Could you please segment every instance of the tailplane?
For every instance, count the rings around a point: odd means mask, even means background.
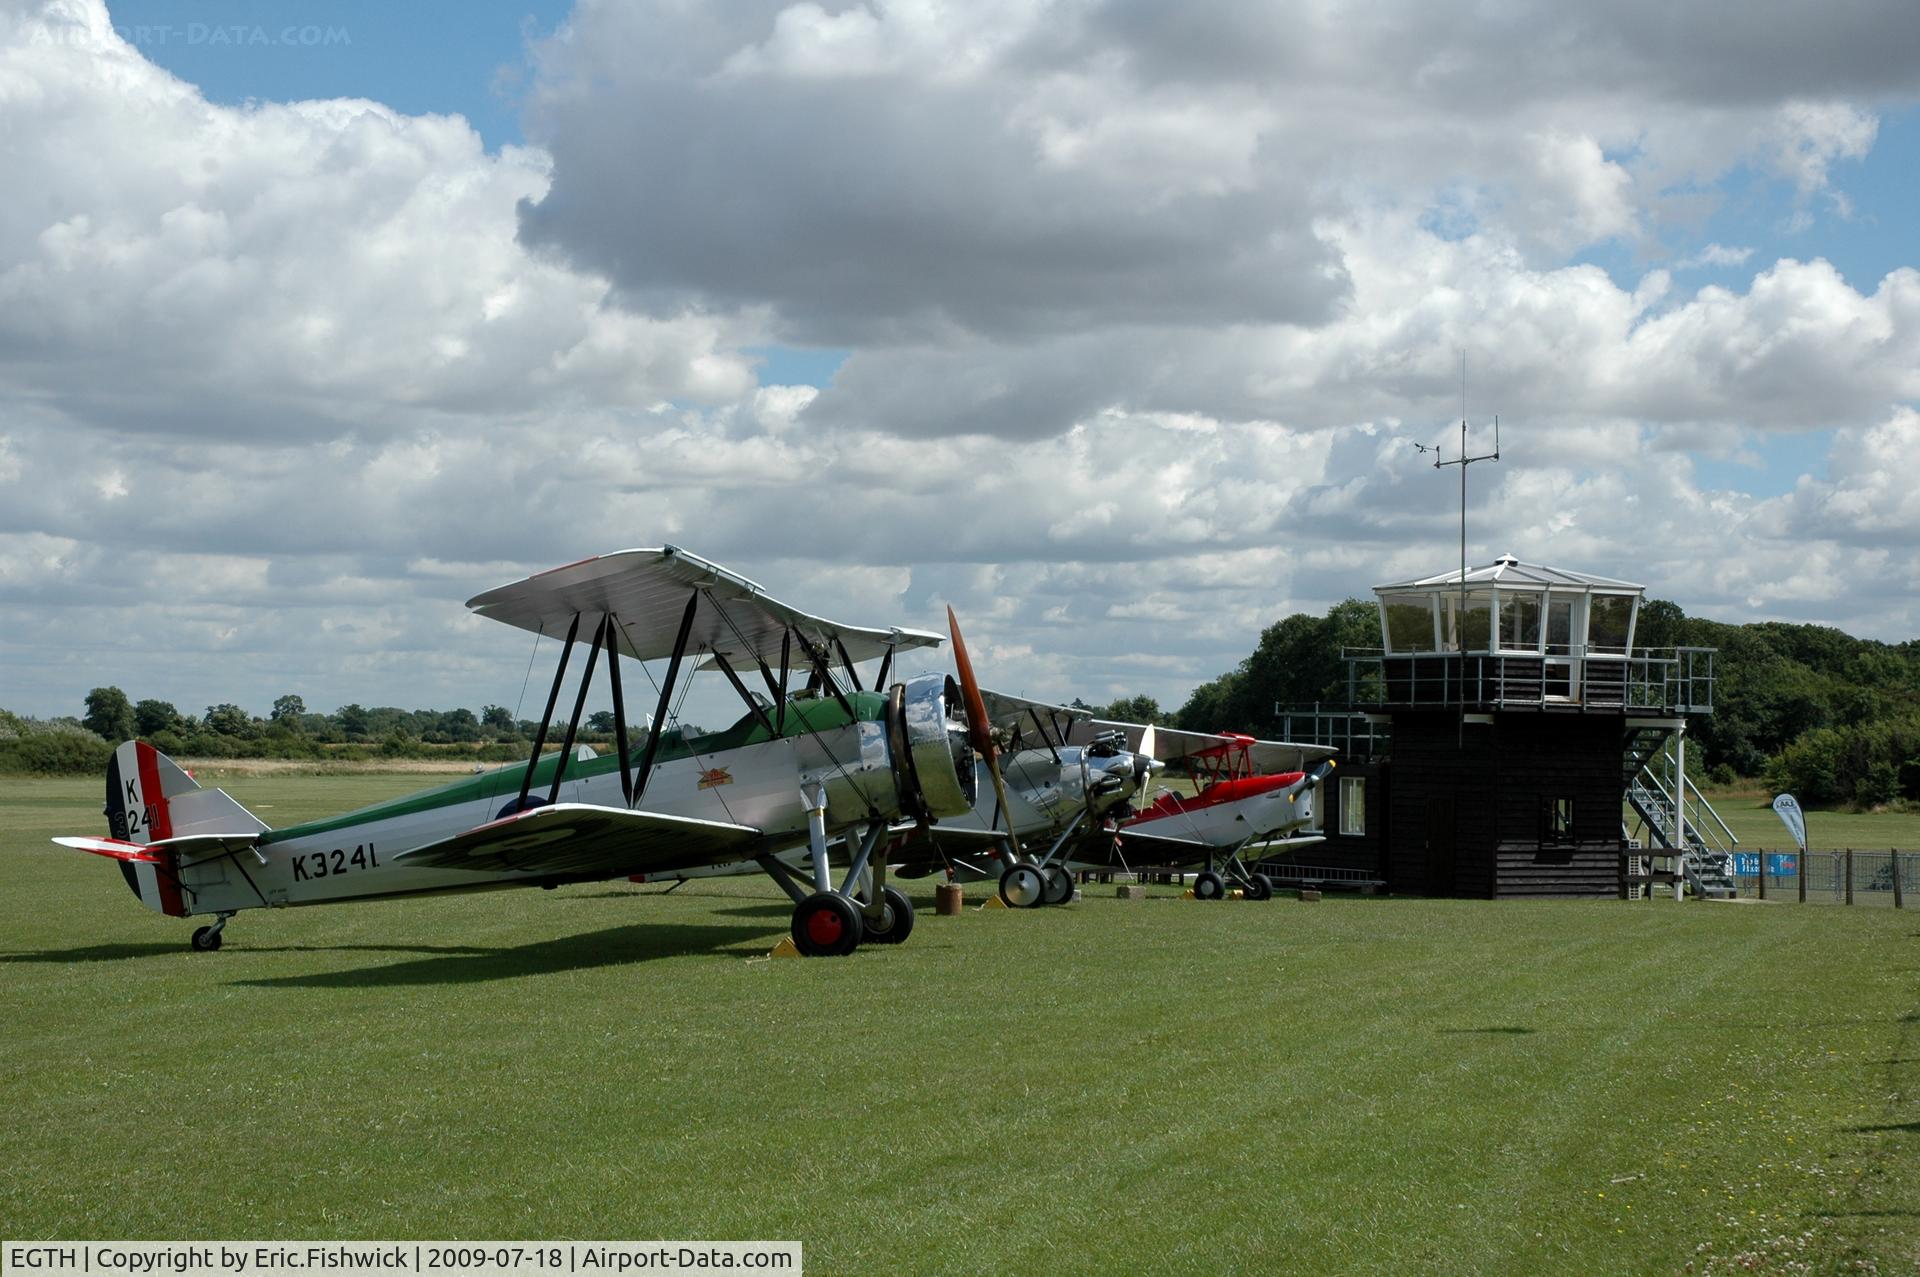
[[[186,916],[190,911],[179,880],[180,857],[242,850],[253,845],[268,827],[222,790],[202,788],[186,770],[145,742],[127,741],[115,751],[108,765],[105,810],[110,836],[55,838],[54,842],[117,860],[130,888],[150,908],[170,916]]]

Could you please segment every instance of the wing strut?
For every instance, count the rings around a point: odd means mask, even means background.
[[[723,654],[716,651],[711,656],[757,721],[771,733],[777,734],[763,707],[755,701],[736,672]]]
[[[580,681],[575,703],[564,738],[547,801],[549,805],[557,803],[561,785],[570,761],[579,723],[603,641],[607,641],[610,616],[603,613],[590,644],[588,659]]]
[[[670,699],[686,649],[701,597],[700,592],[696,589],[689,598],[677,635],[644,755],[641,762],[630,805],[637,805],[643,797],[670,708]]]
[[[1053,762],[1057,765],[1061,761],[1057,749],[1053,740],[1049,738],[1045,725],[1040,715],[1038,707],[1030,707],[1029,714],[1043,743],[1048,749]]]
[[[790,676],[790,664],[792,632],[790,626],[783,634],[781,653],[781,663],[779,685],[775,688],[776,712],[776,735],[783,735],[787,704],[787,686]],[[763,673],[767,672],[763,664]]]
[[[840,638],[836,635],[833,639],[834,647],[838,654],[856,692],[863,690],[858,674],[853,662]]]
[[[805,634],[791,629],[791,634],[798,640],[803,650],[813,663],[814,669],[824,686],[834,697],[851,718],[857,718],[855,711],[831,673],[829,663],[824,653],[814,646]]]
[[[517,811],[523,808],[529,793],[531,782],[541,754],[566,670],[579,627],[580,617],[576,612],[569,628],[555,676],[523,779],[518,798],[512,809]]]
[[[889,675],[895,652],[895,647],[890,644],[887,648],[877,675],[874,690],[884,692],[887,688]]]
[[[609,663],[608,672],[616,726],[616,746],[620,759],[623,800],[631,808],[633,793],[631,763],[619,663],[620,655],[617,639],[619,621],[609,612],[607,619],[607,643]]]

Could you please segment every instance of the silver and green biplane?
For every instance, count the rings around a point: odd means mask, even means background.
[[[108,837],[61,837],[55,842],[116,859],[140,900],[170,917],[213,916],[191,939],[195,950],[219,949],[226,924],[238,911],[479,888],[564,884],[752,862],[795,900],[791,930],[796,947],[809,956],[847,954],[862,943],[899,943],[913,928],[912,905],[887,879],[882,843],[903,821],[925,827],[974,809],[975,763],[961,684],[940,673],[887,684],[896,651],[940,644],[934,632],[839,625],[780,603],[751,581],[670,545],[590,558],[478,595],[467,604],[482,616],[564,641],[531,760],[326,820],[273,830],[221,790],[206,788],[146,742],[128,741],[115,752],[107,776]],[[719,733],[688,737],[667,730],[674,692],[695,669],[721,672],[745,706],[739,722]],[[628,741],[621,659],[667,662],[645,739]],[[603,658],[617,726],[617,751],[604,758],[574,743],[591,682]],[[570,664],[584,646],[584,666],[557,752],[544,752]],[[880,661],[870,690],[857,667]],[[828,846],[844,849],[836,867]]]

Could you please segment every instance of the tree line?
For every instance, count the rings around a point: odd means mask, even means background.
[[[1635,640],[1638,649],[1691,646],[1717,648],[1715,710],[1692,728],[1690,756],[1713,781],[1753,780],[1816,805],[1870,806],[1920,801],[1920,640],[1893,644],[1855,638],[1831,627],[1770,622],[1732,624],[1691,617],[1669,600],[1647,600],[1641,606]],[[81,717],[38,721],[0,711],[0,770],[75,773],[103,770],[112,746],[138,736],[168,753],[186,757],[374,758],[461,755],[482,762],[526,758],[540,725],[497,705],[441,711],[346,705],[329,714],[310,712],[299,695],[280,696],[264,718],[224,702],[193,716],[160,699],[131,700],[118,686],[91,689]],[[1237,731],[1272,738],[1282,730],[1278,707],[1344,707],[1349,694],[1344,648],[1377,648],[1380,640],[1375,602],[1349,598],[1319,616],[1297,612],[1265,628],[1251,653],[1233,668],[1195,688],[1178,710],[1166,711],[1150,696],[1130,696],[1093,708],[1102,717],[1203,731]],[[600,743],[613,739],[613,714],[603,710],[588,717],[580,738]]]
[[[1637,650],[1687,646],[1716,648],[1714,710],[1689,729],[1690,757],[1714,782],[1756,781],[1812,804],[1866,807],[1920,801],[1920,639],[1894,644],[1855,638],[1831,627],[1773,622],[1734,624],[1690,617],[1671,600],[1647,600],[1641,605],[1635,637]],[[1376,603],[1350,598],[1318,616],[1298,612],[1266,627],[1251,653],[1234,668],[1196,687],[1179,709],[1164,711],[1152,697],[1130,696],[1096,709],[1102,717],[1203,731],[1235,731],[1273,738],[1282,727],[1278,707],[1345,706],[1349,693],[1344,648],[1377,649],[1381,643]]]
[[[69,774],[103,770],[112,749],[124,740],[140,738],[171,755],[195,758],[312,758],[353,759],[461,756],[484,762],[526,759],[539,732],[539,720],[518,719],[505,706],[484,705],[477,714],[472,709],[434,710],[348,704],[330,713],[309,712],[302,697],[292,694],[277,697],[268,715],[259,718],[233,702],[208,705],[202,714],[184,713],[171,702],[155,699],[133,700],[116,685],[89,690],[81,716],[38,721],[0,710],[0,771]],[[609,710],[589,714],[575,739],[599,743],[615,740],[615,718]],[[558,742],[566,724],[557,722],[549,732],[549,742]],[[646,727],[634,724],[629,735],[640,740]]]

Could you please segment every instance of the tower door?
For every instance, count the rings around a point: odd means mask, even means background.
[[[1456,829],[1456,799],[1449,795],[1429,797],[1426,805],[1427,828],[1427,894],[1439,896],[1450,895],[1455,892]]]

